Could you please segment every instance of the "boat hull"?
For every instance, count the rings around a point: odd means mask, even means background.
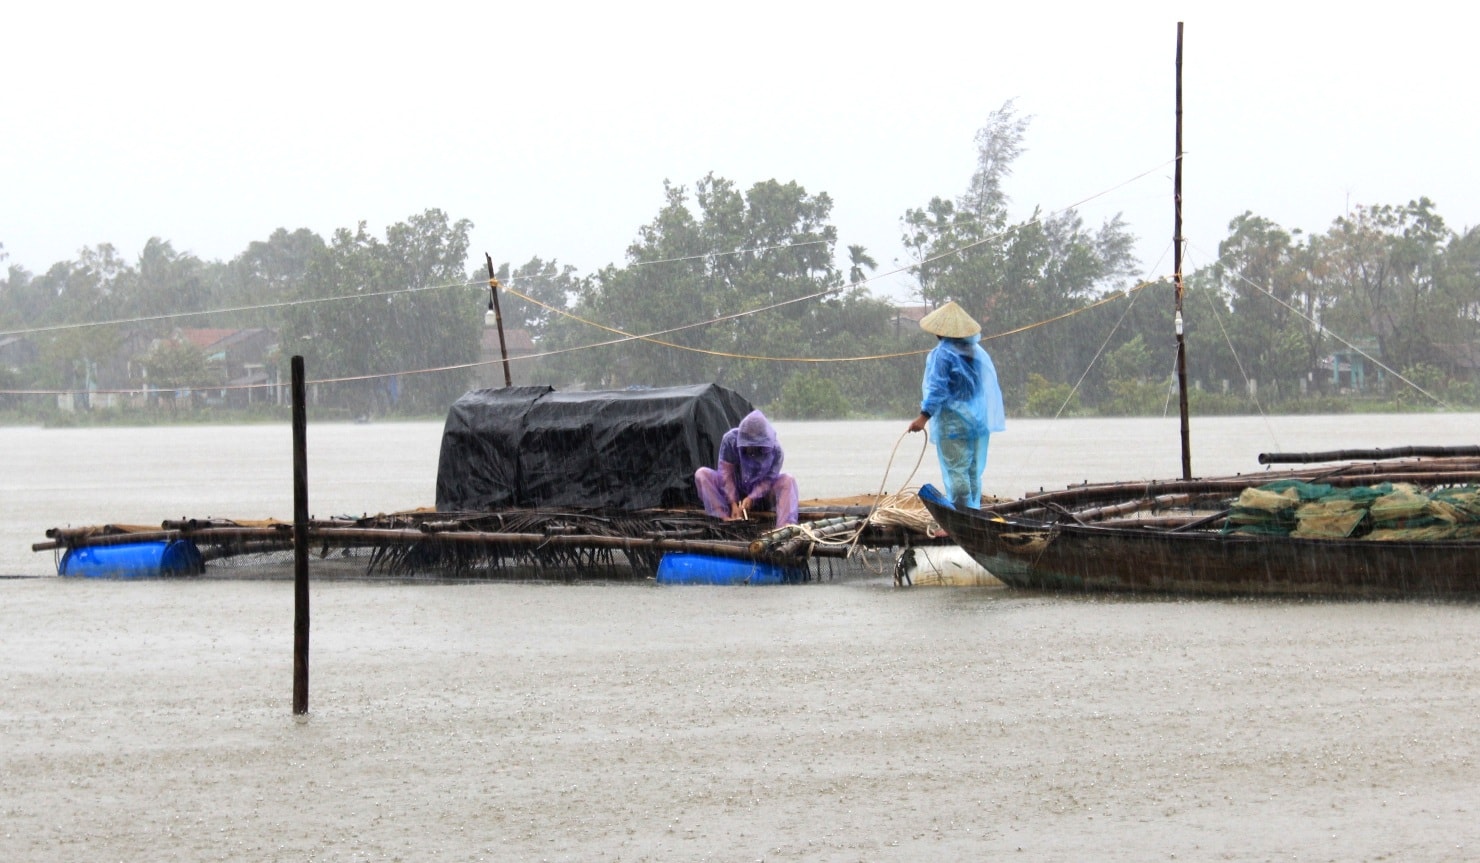
[[[1143,529],[1054,523],[1022,518],[995,516],[989,511],[957,511],[931,486],[924,487],[919,496],[939,525],[984,568],[1010,587],[1038,590],[1144,592],[1201,595],[1284,596],[1334,596],[1359,598],[1480,597],[1480,540],[1400,542],[1282,538],[1200,532],[1176,533]]]

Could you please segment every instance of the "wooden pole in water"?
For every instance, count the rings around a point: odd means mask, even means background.
[[[498,295],[498,284],[490,255],[485,252],[490,288],[490,308],[494,313],[502,360],[505,383],[505,387],[511,387],[512,383]]]
[[[295,586],[293,714],[306,717],[308,710],[309,633],[310,629],[308,578],[309,540],[309,518],[307,482],[305,383],[304,358],[296,355],[291,358],[292,397],[293,461]]]
[[[1176,74],[1176,152],[1174,176],[1174,261],[1176,367],[1179,395],[1180,427],[1182,451],[1182,478],[1189,481],[1192,477],[1190,450],[1186,358],[1183,316],[1183,290],[1182,253],[1184,242],[1182,235],[1182,192],[1183,148],[1182,131],[1183,109],[1182,94],[1183,22],[1177,23]]]

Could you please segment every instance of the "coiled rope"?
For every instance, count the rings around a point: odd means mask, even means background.
[[[915,493],[916,488],[909,485],[922,464],[929,445],[929,434],[925,431],[919,457],[899,491],[888,495],[884,493],[900,445],[910,432],[906,431],[896,441],[892,449],[877,492],[867,514],[858,520],[856,528],[846,531],[822,533],[807,524],[792,525],[772,533],[780,535],[783,530],[786,540],[824,546],[848,546],[847,556],[852,557],[864,531],[868,525],[895,526],[933,536],[939,529]],[[864,565],[879,574],[871,562],[865,559]]]

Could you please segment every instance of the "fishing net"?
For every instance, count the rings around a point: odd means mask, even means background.
[[[1230,512],[1225,533],[1306,538],[1358,538],[1376,541],[1422,541],[1480,538],[1480,488],[1473,486],[1449,486],[1428,490],[1409,483],[1383,483],[1345,488],[1296,480],[1283,480],[1243,490]]]

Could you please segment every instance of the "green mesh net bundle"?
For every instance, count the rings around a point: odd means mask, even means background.
[[[1332,539],[1355,538],[1377,541],[1415,541],[1480,538],[1480,486],[1451,486],[1425,491],[1412,484],[1386,482],[1374,485],[1343,488],[1297,480],[1282,480],[1243,490],[1230,512],[1224,533]]]

